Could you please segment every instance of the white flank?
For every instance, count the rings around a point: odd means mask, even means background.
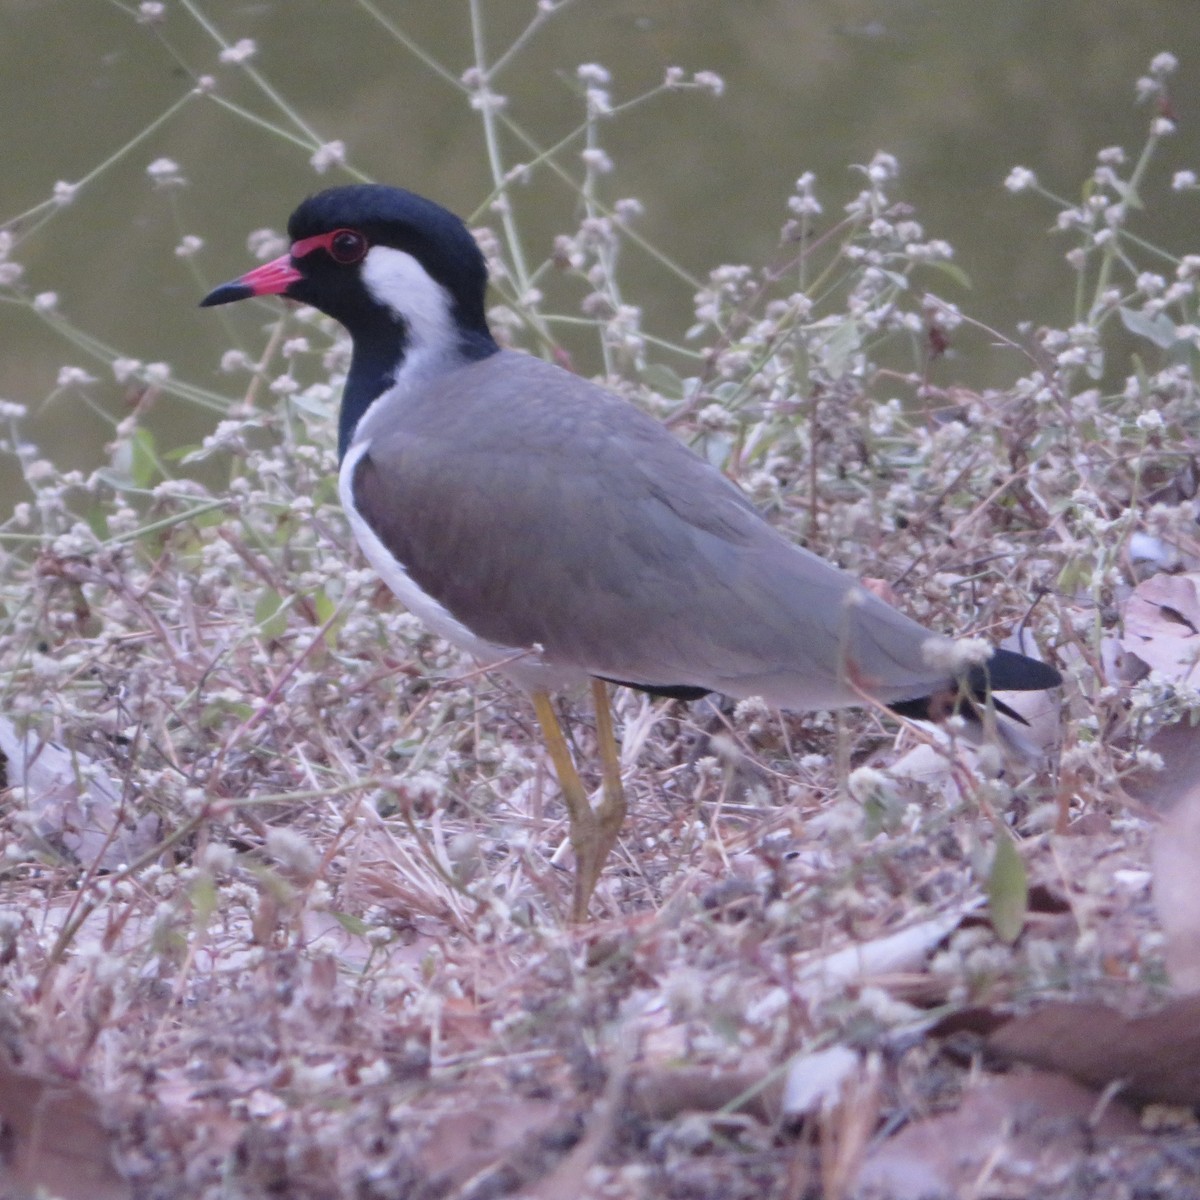
[[[478,637],[416,583],[359,512],[353,502],[352,483],[357,464],[369,449],[369,439],[358,437],[348,451],[339,470],[339,495],[356,539],[370,563],[404,606],[433,632],[471,655],[486,667],[498,666],[519,684],[532,690],[553,690],[582,678],[582,673],[576,669],[548,666],[535,649],[502,647]]]
[[[407,609],[423,621],[433,632],[482,659],[505,655],[502,649],[480,639],[458,621],[437,601],[416,584],[403,566],[391,553],[354,505],[352,495],[352,480],[358,463],[369,448],[368,441],[357,441],[346,454],[339,471],[339,495],[357,541],[374,568]]]

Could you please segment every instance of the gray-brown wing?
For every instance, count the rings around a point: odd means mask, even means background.
[[[633,683],[700,686],[735,695],[760,694],[785,707],[812,708],[856,702],[854,684],[887,701],[919,696],[946,682],[945,673],[929,667],[921,653],[927,631],[857,586],[849,576],[779,537],[727,480],[646,415],[615,395],[529,356],[506,353],[459,370],[407,396],[387,397],[388,410],[355,473],[361,512],[418,585],[479,636],[506,647],[543,646],[546,658]]]

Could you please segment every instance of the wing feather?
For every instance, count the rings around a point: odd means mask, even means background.
[[[736,695],[760,694],[783,707],[824,707],[857,702],[856,685],[886,701],[916,697],[947,681],[923,659],[928,632],[860,587],[850,576],[777,535],[731,483],[635,406],[603,389],[530,356],[504,352],[407,394],[383,398],[392,411],[381,413],[353,479],[361,513],[415,581],[476,635],[506,647],[542,646],[546,660],[633,682],[697,686]]]

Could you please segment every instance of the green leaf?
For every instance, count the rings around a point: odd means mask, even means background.
[[[317,590],[313,596],[314,608],[318,619],[322,624],[329,620],[335,612],[337,606],[323,588]]]
[[[234,703],[222,699],[205,706],[200,715],[200,726],[204,729],[218,728],[231,718],[240,722],[244,722],[253,714],[254,710],[251,705],[244,703]]]
[[[265,640],[275,640],[283,635],[287,628],[287,612],[281,597],[274,590],[266,590],[260,594],[255,606],[255,620]]]
[[[336,470],[332,475],[319,481],[313,493],[314,506],[319,508],[323,505],[339,501],[337,474]]]
[[[862,343],[861,334],[856,320],[851,318],[844,321],[833,331],[822,347],[826,368],[833,377],[837,378],[843,375],[851,357],[861,349]]]
[[[323,588],[317,590],[312,597],[313,604],[318,621],[323,625],[330,621],[337,610],[337,606]],[[325,644],[335,650],[338,640],[338,631],[343,622],[339,621],[329,625],[324,634]]]
[[[351,914],[328,909],[328,914],[347,932],[353,935],[361,937],[367,934],[370,927],[359,918]]]
[[[218,907],[218,898],[215,884],[210,875],[199,875],[194,880],[188,892],[193,908],[194,927],[198,930],[203,930]]]
[[[1127,330],[1135,335],[1146,339],[1163,349],[1169,349],[1179,340],[1175,323],[1163,313],[1152,316],[1121,305],[1118,310],[1121,319]]]
[[[109,519],[111,506],[101,506],[97,505],[88,508],[84,514],[84,518],[88,526],[96,537],[100,540],[106,540],[110,534]]]
[[[1060,594],[1071,595],[1081,588],[1090,587],[1093,568],[1081,558],[1073,557],[1067,561],[1060,572],[1055,584],[1056,589]]]
[[[1136,189],[1129,182],[1114,178],[1111,185],[1126,206],[1136,210],[1144,210],[1144,205],[1139,196]]]
[[[971,279],[967,272],[954,262],[938,260],[924,264],[929,268],[942,272],[966,290],[973,290]]]
[[[1028,910],[1028,882],[1026,870],[1011,834],[1002,826],[996,825],[996,847],[988,882],[989,917],[997,936],[1006,943],[1012,944],[1021,933]]]
[[[140,425],[134,432],[131,441],[130,477],[135,485],[140,488],[147,488],[161,476],[153,432]]]
[[[726,435],[714,433],[704,437],[702,443],[692,447],[699,453],[712,465],[721,471],[727,466],[735,441]]]
[[[295,394],[290,398],[290,402],[295,409],[307,415],[326,421],[332,418],[337,406],[336,396],[329,399],[318,399],[301,392]]]
[[[665,397],[673,399],[682,399],[684,394],[683,382],[679,375],[670,367],[660,363],[650,363],[641,373],[642,381],[648,386]]]
[[[215,506],[197,512],[193,515],[189,515],[188,519],[199,529],[217,526],[228,521],[228,513],[223,506]]]

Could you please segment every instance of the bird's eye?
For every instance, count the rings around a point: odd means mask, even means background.
[[[337,263],[349,265],[360,261],[365,257],[369,247],[367,239],[363,234],[354,230],[345,229],[335,231],[329,238],[328,245],[330,254]]]

